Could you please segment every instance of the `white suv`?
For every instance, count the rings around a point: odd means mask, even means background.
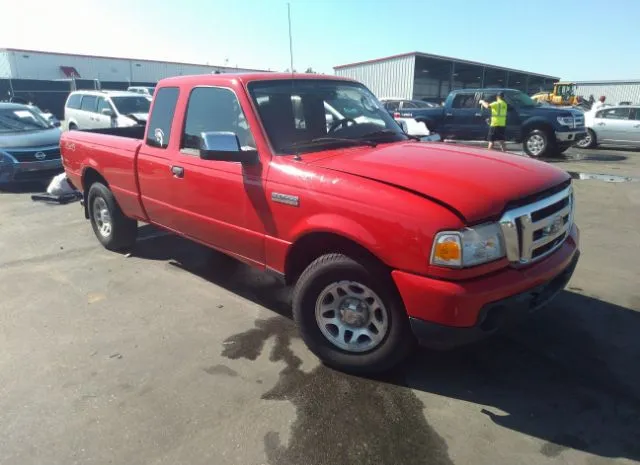
[[[137,93],[122,91],[93,91],[85,90],[72,92],[65,103],[65,120],[70,130],[81,129],[92,129],[116,127],[127,127],[146,124],[150,106],[150,100],[144,96]]]
[[[152,98],[154,93],[155,89],[154,87],[146,86],[131,86],[127,88],[127,91],[132,92],[133,92],[147,96],[148,98]]]

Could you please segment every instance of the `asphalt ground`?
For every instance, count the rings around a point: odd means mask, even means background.
[[[564,158],[547,160],[575,174],[576,220],[581,229],[582,256],[572,281],[551,305],[509,332],[473,346],[446,353],[419,351],[397,370],[379,379],[349,376],[324,367],[303,345],[291,321],[289,291],[271,278],[178,237],[143,226],[138,243],[129,257],[101,249],[78,203],[60,206],[30,201],[30,191],[43,189],[35,185],[0,194],[0,463],[4,465],[57,464],[281,464],[286,465],[385,464],[581,464],[636,463],[640,457],[640,151],[571,149]],[[612,175],[616,178],[581,179],[580,173]]]

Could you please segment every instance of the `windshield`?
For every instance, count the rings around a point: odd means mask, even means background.
[[[510,102],[516,106],[521,108],[539,106],[532,98],[525,94],[521,92],[507,92],[507,96]]]
[[[125,115],[135,113],[148,113],[150,106],[150,100],[143,96],[121,96],[119,97],[111,97],[111,99],[116,108],[119,113]]]
[[[13,132],[32,131],[48,129],[52,127],[44,118],[27,108],[4,108],[0,110],[0,132]]]
[[[284,80],[262,81],[249,84],[249,90],[272,146],[277,153],[286,154],[311,152],[339,146],[366,145],[404,140],[408,139],[400,127],[370,91],[360,84],[334,80],[300,79],[298,80]]]

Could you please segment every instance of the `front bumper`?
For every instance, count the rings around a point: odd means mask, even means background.
[[[579,232],[574,224],[570,235],[559,249],[541,261],[522,269],[507,268],[489,275],[463,281],[444,281],[397,271],[391,273],[405,305],[413,331],[421,344],[433,348],[446,349],[477,340],[490,335],[515,318],[523,316],[545,305],[566,285],[574,271],[579,256],[578,243]]]
[[[559,142],[574,142],[579,140],[585,137],[587,133],[586,132],[586,128],[582,128],[580,129],[564,132],[555,131],[556,140]]]
[[[0,164],[0,184],[47,180],[63,171],[62,159],[54,159],[52,160],[17,163],[4,163]]]

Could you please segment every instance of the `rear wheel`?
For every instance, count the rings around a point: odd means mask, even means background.
[[[360,373],[373,373],[385,371],[397,364],[407,355],[413,343],[413,339],[405,309],[387,273],[374,266],[365,266],[341,254],[329,254],[316,259],[302,274],[295,287],[293,298],[293,314],[303,339],[309,348],[326,364],[345,371]]]
[[[546,131],[539,129],[534,129],[525,135],[523,142],[523,149],[527,155],[537,158],[546,156],[550,150],[550,137]]]
[[[577,141],[575,145],[580,148],[587,149],[595,147],[597,143],[595,134],[592,129],[587,129],[587,133],[585,137]]]
[[[95,234],[102,245],[107,249],[117,251],[131,248],[135,244],[137,235],[137,222],[125,216],[118,205],[114,196],[107,186],[99,182],[95,182],[90,186],[87,200],[88,204],[90,220]]]

